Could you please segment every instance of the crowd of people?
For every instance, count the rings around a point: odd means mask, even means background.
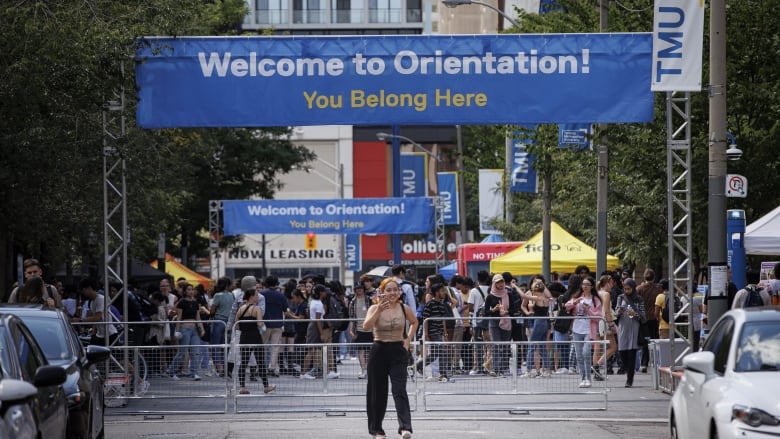
[[[584,389],[612,374],[625,375],[625,387],[633,386],[634,374],[648,372],[648,339],[669,338],[670,324],[663,312],[670,283],[657,279],[654,270],[646,269],[638,282],[630,272],[605,272],[597,277],[585,266],[550,283],[539,274],[522,284],[510,273],[477,272],[477,281],[455,274],[448,282],[438,273],[416,283],[407,280],[406,266],[395,265],[386,279],[365,275],[349,290],[339,282],[316,274],[282,284],[272,275],[260,280],[248,275],[240,279],[219,278],[211,289],[178,279],[174,287],[167,278],[146,289],[109,284],[109,314],[104,316],[106,292],[95,279],[83,278],[77,286],[43,282],[41,264],[33,258],[23,262],[25,282],[9,295],[9,303],[32,303],[65,311],[79,331],[90,330],[92,344],[111,344],[124,335],[131,345],[164,348],[145,350],[151,374],[178,380],[185,377],[201,381],[201,375],[227,377],[237,372],[240,394],[250,394],[246,381],[261,381],[264,394],[276,390],[270,379],[286,375],[309,379],[339,379],[339,364],[346,358],[355,358],[360,367],[356,378],[367,380],[367,407],[370,434],[382,438],[389,379],[399,419],[399,433],[412,436],[405,389],[408,372],[427,375],[427,379],[447,382],[457,375],[502,377],[513,373],[513,368],[521,378],[547,378],[557,374],[577,374]],[[730,308],[744,307],[752,299],[765,306],[780,306],[780,264],[774,266],[773,280],[761,283],[757,272],[748,270],[746,287],[739,291],[730,283],[728,294]],[[678,291],[686,315],[682,329],[693,332],[693,351],[699,350],[699,336],[706,321],[706,300],[695,294],[689,304],[687,292]],[[515,364],[511,364],[511,342],[520,342]]]

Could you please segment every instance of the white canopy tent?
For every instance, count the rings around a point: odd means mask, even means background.
[[[773,210],[746,227],[746,231],[744,235],[744,246],[746,254],[759,255],[780,255],[780,205]]]

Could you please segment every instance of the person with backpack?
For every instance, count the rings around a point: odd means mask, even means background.
[[[571,343],[571,338],[570,334],[572,321],[571,315],[566,309],[565,305],[572,296],[572,291],[578,291],[580,287],[580,277],[574,274],[569,277],[568,282],[569,288],[564,287],[562,283],[558,282],[551,283],[548,288],[555,298],[556,307],[553,325],[553,338],[554,356],[557,360],[557,367],[554,374],[569,374],[574,368],[570,361]]]
[[[471,290],[467,301],[468,311],[472,317],[473,364],[473,366],[469,372],[469,375],[474,376],[488,373],[487,368],[483,365],[490,364],[491,357],[489,349],[485,349],[486,342],[490,342],[490,336],[488,328],[489,320],[484,319],[485,310],[484,304],[490,289],[490,274],[485,270],[480,270],[477,274],[477,279],[478,283],[477,287]]]
[[[41,295],[43,301],[48,307],[53,308],[62,309],[62,302],[60,294],[54,286],[43,282],[43,292]],[[26,282],[33,278],[42,278],[43,271],[39,262],[35,259],[30,258],[23,261],[23,274]],[[8,303],[35,303],[21,297],[17,298],[20,293],[22,286],[18,286],[12,291],[8,299]]]
[[[736,293],[732,307],[733,309],[768,306],[771,306],[771,297],[765,289],[758,286],[760,279],[760,272],[753,270],[748,270],[746,273],[746,277],[747,285]]]

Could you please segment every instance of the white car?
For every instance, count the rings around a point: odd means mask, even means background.
[[[669,415],[671,438],[719,439],[730,438],[780,438],[780,308],[733,309],[723,315],[712,329],[701,351],[687,355],[683,360],[684,373],[671,401]]]

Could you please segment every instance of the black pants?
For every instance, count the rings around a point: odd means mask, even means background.
[[[406,389],[407,377],[408,353],[401,342],[384,343],[375,341],[370,350],[367,369],[368,374],[367,381],[366,405],[369,435],[385,434],[382,425],[386,413],[388,396],[388,377],[389,377],[399,425],[398,434],[403,430],[412,432],[410,406]]]
[[[646,324],[648,335],[651,339],[658,339],[658,320],[647,320]],[[647,367],[649,360],[649,345],[642,346],[642,354],[641,367]],[[624,364],[624,368],[626,367]]]
[[[623,367],[626,373],[626,383],[633,386],[633,383],[635,372],[637,349],[631,349],[629,350],[623,350],[619,351],[620,357],[622,361]]]
[[[245,372],[249,365],[250,357],[254,354],[258,370],[264,387],[267,387],[269,384],[267,376],[267,368],[265,360],[265,348],[261,343],[260,345],[240,346],[241,363],[238,372],[239,383],[240,387],[245,387]]]

